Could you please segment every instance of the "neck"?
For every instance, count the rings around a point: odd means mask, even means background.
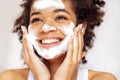
[[[47,66],[49,69],[51,76],[52,79],[50,80],[53,80],[54,76],[54,74],[55,74],[57,70],[60,66],[64,60],[65,56],[66,57],[65,53],[64,55],[62,55],[54,59],[48,60],[47,61],[48,65],[47,63]]]
[[[57,70],[64,60],[64,59],[66,55],[64,55],[66,54],[62,55],[54,59],[52,59],[48,61],[49,65],[50,72],[51,71],[56,69]]]

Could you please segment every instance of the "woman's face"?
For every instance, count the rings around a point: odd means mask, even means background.
[[[30,26],[30,32],[36,36],[37,36],[38,40],[38,43],[41,48],[48,49],[53,47],[56,46],[60,45],[63,40],[65,40],[66,36],[69,34],[69,30],[65,30],[64,28],[67,26],[68,29],[72,26],[72,24],[76,25],[76,16],[74,12],[73,11],[73,7],[70,0],[34,0],[34,1],[31,7],[30,18],[30,23],[29,28]]]

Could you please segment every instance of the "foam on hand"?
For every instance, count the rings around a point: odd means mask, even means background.
[[[52,59],[56,57],[62,55],[60,54],[65,54],[66,53],[68,49],[68,45],[72,35],[74,34],[73,30],[75,25],[73,24],[75,23],[71,22],[67,25],[58,26],[57,28],[61,30],[66,36],[64,40],[62,41],[60,45],[55,46],[48,49],[43,48],[38,45],[36,41],[36,39],[38,39],[33,32],[31,28],[31,26],[29,26],[29,28],[27,38],[29,42],[33,45],[38,54],[39,55],[43,58],[48,59]]]
[[[64,9],[65,7],[62,1],[63,0],[39,0],[35,2],[34,3],[33,7],[37,10],[43,10],[53,6],[60,9]]]

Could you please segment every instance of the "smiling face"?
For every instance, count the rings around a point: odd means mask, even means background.
[[[30,20],[29,31],[28,29],[29,34],[33,36],[32,38],[35,38],[31,42],[37,51],[39,55],[43,57],[43,58],[50,59],[60,55],[61,53],[65,53],[67,50],[67,48],[70,37],[73,33],[73,28],[75,27],[76,21],[76,17],[73,11],[72,5],[70,1],[71,0],[35,0],[31,8],[30,16]],[[29,39],[30,41],[30,38]]]

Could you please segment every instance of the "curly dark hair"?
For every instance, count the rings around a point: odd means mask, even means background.
[[[92,47],[93,45],[95,35],[93,30],[95,29],[93,28],[100,26],[100,25],[103,20],[102,20],[104,13],[101,9],[103,6],[104,8],[105,2],[102,0],[71,0],[73,5],[73,8],[77,18],[77,24],[79,24],[85,22],[87,23],[87,28],[85,32],[84,39],[84,46],[83,50],[86,51]],[[28,28],[30,16],[30,9],[32,4],[34,0],[23,0],[23,2],[20,6],[23,8],[23,12],[22,12],[21,16],[19,16],[16,20],[13,28],[13,32],[19,33],[18,34],[20,42],[22,38],[22,33],[21,26],[23,25],[27,27]],[[82,59],[82,63],[86,63],[87,62],[84,56]]]

